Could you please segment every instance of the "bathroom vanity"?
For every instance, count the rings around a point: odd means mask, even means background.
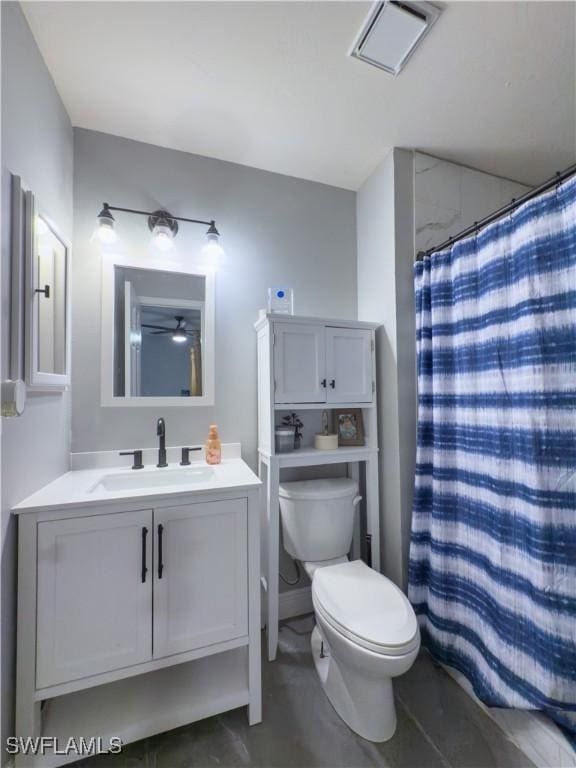
[[[194,461],[190,467],[102,468],[69,472],[18,505],[13,511],[19,518],[19,551],[17,698],[17,737],[56,736],[60,748],[70,737],[101,738],[105,749],[111,736],[127,743],[247,704],[250,725],[261,721],[260,641],[259,480],[239,457],[213,467]],[[55,754],[19,757],[20,765],[55,766],[79,757]]]

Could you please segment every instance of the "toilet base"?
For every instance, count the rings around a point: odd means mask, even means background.
[[[381,677],[376,679],[359,674],[357,669],[346,670],[337,663],[326,640],[322,635],[319,627],[315,626],[311,639],[311,648],[316,670],[327,697],[337,713],[350,729],[362,737],[373,742],[383,742],[389,740],[394,735],[397,723],[391,678]]]

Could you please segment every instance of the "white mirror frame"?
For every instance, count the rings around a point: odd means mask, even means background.
[[[34,243],[36,215],[34,194],[27,189],[24,196],[25,220],[25,300],[24,304],[25,318],[25,377],[28,388],[37,391],[63,391],[70,385],[71,329],[70,293],[71,283],[71,245],[61,234],[50,219],[41,212],[39,214],[55,236],[66,249],[65,328],[65,374],[56,374],[40,371],[37,366],[38,354],[38,300],[39,294],[35,291],[38,287],[38,277],[37,260],[34,253]]]
[[[205,266],[184,264],[180,262],[170,262],[166,259],[136,258],[114,254],[103,254],[102,259],[101,345],[101,406],[106,407],[205,407],[214,405],[215,337],[215,271]],[[202,351],[203,395],[199,397],[129,396],[114,396],[114,283],[116,266],[165,272],[172,272],[204,277],[205,281],[204,314],[204,329]]]
[[[25,345],[24,310],[26,254],[25,250],[26,204],[25,196],[27,189],[19,176],[11,174],[11,204],[12,208],[11,221],[11,251],[10,324],[10,379],[19,380],[25,377],[23,354]]]

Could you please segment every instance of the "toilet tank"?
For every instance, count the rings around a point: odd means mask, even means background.
[[[279,493],[284,548],[294,558],[304,562],[328,560],[346,555],[350,550],[353,534],[355,507],[359,500],[357,483],[349,478],[332,478],[281,483]]]

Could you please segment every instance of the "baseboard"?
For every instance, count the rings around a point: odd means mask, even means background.
[[[462,674],[453,668],[446,665],[441,665],[446,670],[500,728],[513,743],[539,768],[576,768],[576,754],[558,727],[548,718],[541,713],[511,709],[489,708],[476,697],[469,682]]]
[[[279,619],[281,620],[313,612],[313,606],[311,592],[311,588],[309,586],[301,588],[290,590],[280,593],[279,598]]]

